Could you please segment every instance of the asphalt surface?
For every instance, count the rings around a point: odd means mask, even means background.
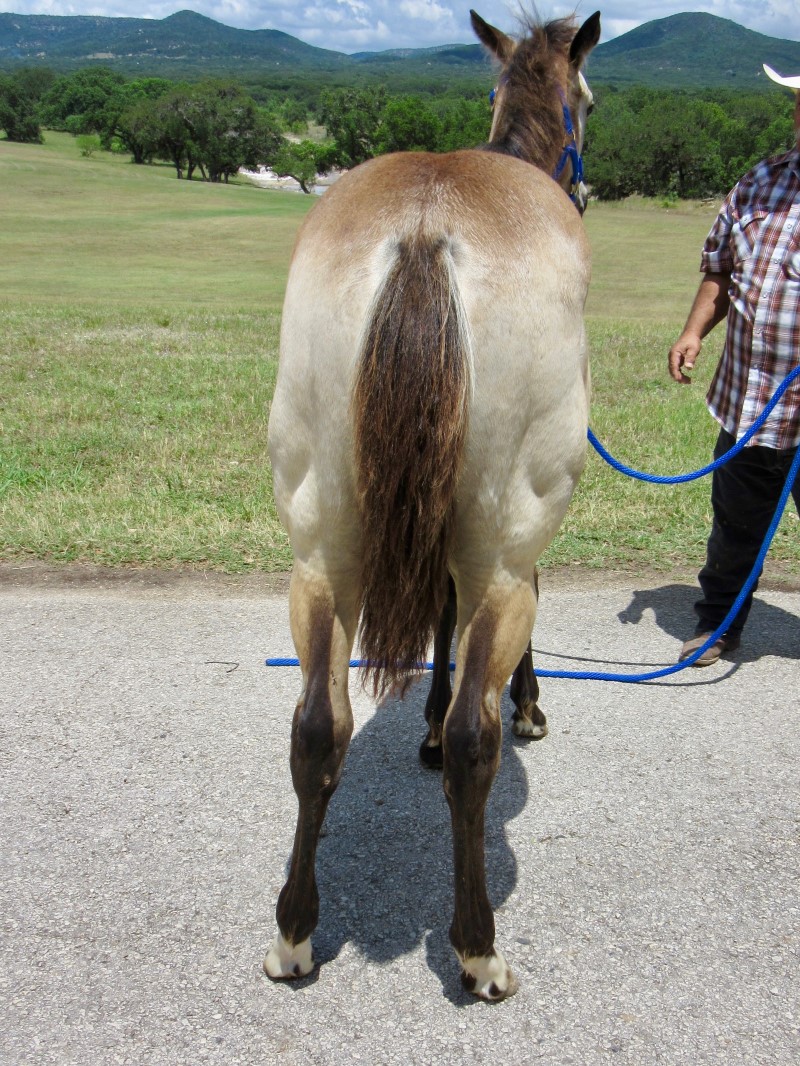
[[[329,812],[317,866],[323,906],[314,945],[321,968],[296,986],[271,984],[260,968],[274,933],[274,907],[290,852],[296,808],[288,771],[289,726],[299,684],[297,670],[265,668],[267,655],[292,654],[284,583],[138,577],[119,581],[92,573],[69,581],[35,570],[0,571],[1,845],[0,1062],[12,1064],[266,1064],[447,1063],[793,1064],[800,1062],[800,697],[800,592],[773,589],[760,593],[742,646],[730,662],[647,685],[555,680],[541,683],[551,734],[539,743],[518,742],[508,728],[487,818],[489,886],[497,911],[498,940],[521,983],[517,997],[495,1007],[465,994],[448,940],[452,876],[448,814],[439,777],[417,765],[425,685],[377,707],[353,685],[356,728],[343,780]],[[671,663],[691,625],[692,581],[547,577],[533,644],[539,666],[635,670]]]

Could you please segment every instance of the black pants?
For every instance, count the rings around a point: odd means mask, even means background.
[[[712,475],[713,527],[708,541],[706,564],[698,575],[703,595],[694,606],[699,619],[696,633],[714,631],[724,619],[751,571],[774,513],[796,450],[777,450],[759,446],[746,447]],[[741,633],[749,613],[757,583],[727,631],[734,635]],[[713,455],[717,459],[735,444],[735,437],[721,429]],[[800,513],[800,479],[797,479],[791,493],[796,507]]]

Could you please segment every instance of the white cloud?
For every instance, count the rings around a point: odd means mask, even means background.
[[[363,18],[367,21],[364,17],[369,15],[371,11],[370,5],[362,0],[336,0],[337,4],[349,10],[354,16]]]
[[[433,0],[403,0],[399,5],[399,10],[410,18],[437,23],[443,22],[454,25],[453,13],[449,8],[443,7]]]
[[[800,39],[798,28],[800,21],[800,11],[796,0],[735,0],[709,0],[708,9],[711,13],[727,18],[756,31],[773,37],[785,38],[788,30],[793,38]]]
[[[634,29],[641,24],[638,20],[608,18],[603,20],[603,40],[609,40],[628,32]]]
[[[395,47],[396,38],[390,29],[383,21],[379,20],[375,25],[360,29],[355,28],[338,31],[336,37],[337,43],[331,44],[331,36],[328,31],[316,28],[309,28],[301,38],[308,43],[321,47],[346,52],[383,50]]]

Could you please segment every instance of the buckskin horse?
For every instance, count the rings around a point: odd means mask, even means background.
[[[580,69],[600,34],[599,12],[579,27],[572,18],[528,24],[516,40],[470,13],[475,34],[500,65],[489,143],[484,148],[443,154],[407,153],[378,157],[352,170],[327,191],[305,220],[293,253],[283,312],[279,370],[268,430],[276,503],[295,553],[289,599],[291,628],[304,683],[292,723],[290,763],[299,809],[289,873],[277,903],[278,934],[263,966],[272,979],[302,978],[314,968],[311,939],[320,911],[315,869],[318,838],[329,800],[337,787],[353,726],[348,689],[349,658],[357,633],[375,697],[403,688],[424,658],[434,633],[445,643],[457,626],[456,663],[452,694],[429,703],[427,748],[441,748],[444,790],[451,811],[456,899],[450,933],[466,988],[487,1000],[501,1000],[516,991],[516,981],[495,943],[495,924],[485,884],[484,808],[501,756],[500,700],[508,678],[524,661],[536,613],[535,565],[563,519],[585,459],[590,379],[583,315],[591,259],[579,212],[564,191],[582,196],[576,165],[591,96]]]

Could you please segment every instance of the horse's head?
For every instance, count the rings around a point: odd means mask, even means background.
[[[514,155],[546,170],[569,194],[581,213],[585,209],[587,195],[583,180],[581,155],[587,118],[592,106],[592,95],[582,71],[586,58],[600,38],[600,12],[593,14],[578,29],[574,18],[558,19],[545,24],[528,23],[524,36],[517,40],[490,25],[471,10],[472,26],[477,36],[501,67],[494,99],[494,109],[489,145],[492,150]]]

